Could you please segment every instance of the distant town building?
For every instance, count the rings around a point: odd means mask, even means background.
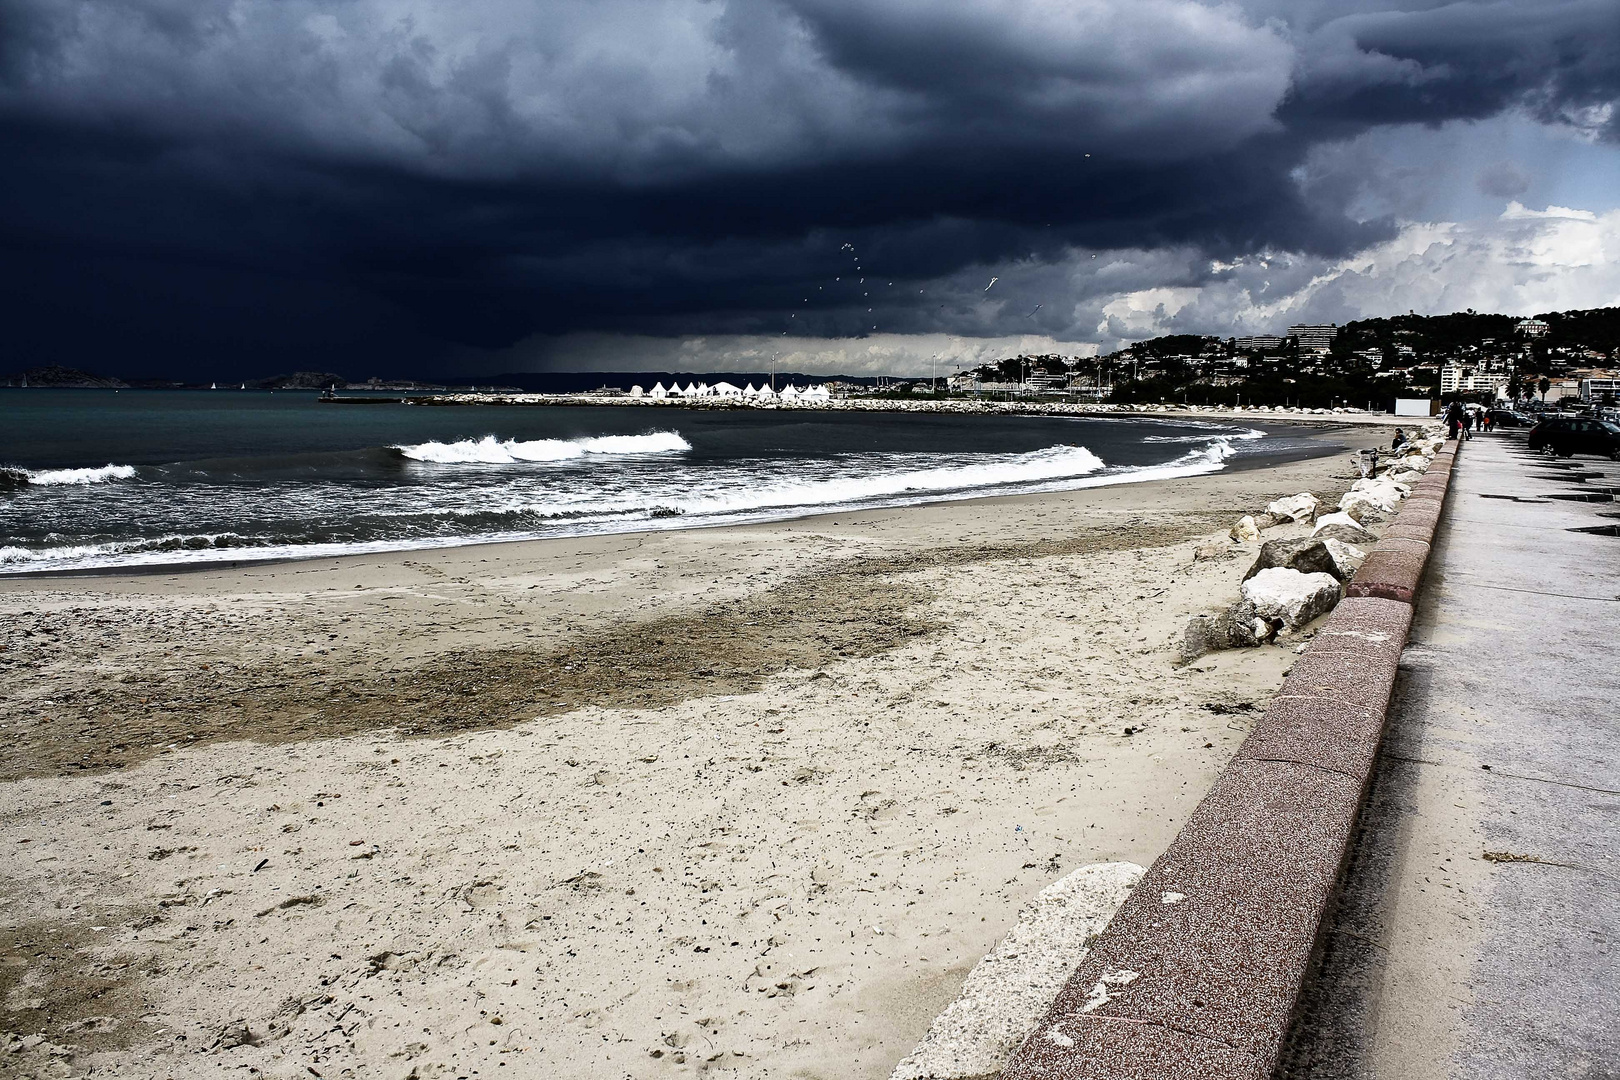
[[[1550,332],[1550,325],[1542,320],[1527,318],[1516,323],[1516,332],[1524,336],[1533,337],[1541,337]]]
[[[1440,390],[1442,394],[1461,392],[1475,393],[1480,392],[1490,392],[1497,397],[1508,397],[1507,389],[1510,383],[1510,376],[1506,374],[1476,372],[1465,374],[1468,369],[1451,366],[1441,368],[1440,374]]]
[[[1593,372],[1589,376],[1579,380],[1579,396],[1582,401],[1589,404],[1603,401],[1606,394],[1613,400],[1620,400],[1620,378],[1613,372]]]
[[[1241,353],[1254,352],[1267,352],[1279,350],[1284,346],[1286,339],[1280,336],[1268,335],[1251,335],[1235,338],[1233,342],[1234,350]]]
[[[1295,339],[1301,352],[1329,353],[1333,340],[1338,336],[1338,328],[1336,324],[1319,325],[1315,324],[1301,324],[1288,327],[1288,336]]]

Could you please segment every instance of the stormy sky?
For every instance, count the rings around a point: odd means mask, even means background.
[[[229,378],[308,368],[369,375],[652,368],[836,370],[905,373],[1011,350],[1089,351],[1165,332],[1245,333],[1401,311],[1540,310],[1620,304],[1620,20],[1614,0],[1377,3],[1366,0],[565,0],[0,0],[0,298],[6,371],[53,362],[113,373]]]

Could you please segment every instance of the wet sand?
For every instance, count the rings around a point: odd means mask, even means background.
[[[1231,600],[1255,547],[1195,563],[1191,552],[1276,496],[1310,489],[1335,500],[1355,474],[1343,455],[1261,469],[1092,490],[833,515],[768,525],[534,542],[162,574],[0,580],[0,885],[0,1073],[103,1071],[120,1076],[291,1075],[473,1076],[497,1073],[651,1077],[703,1071],[735,1076],[882,1077],[905,1055],[1030,897],[1072,868],[1106,859],[1149,863],[1168,842],[1280,682],[1294,652],[1276,646],[1173,664],[1187,618]]]

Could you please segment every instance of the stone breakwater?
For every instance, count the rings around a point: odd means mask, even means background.
[[[1335,608],[1381,538],[1374,530],[1398,512],[1445,443],[1441,429],[1429,429],[1374,463],[1360,458],[1368,474],[1351,486],[1331,508],[1325,508],[1314,494],[1306,492],[1272,501],[1261,514],[1244,516],[1230,529],[1229,538],[1234,545],[1261,539],[1266,530],[1282,525],[1311,524],[1310,536],[1275,539],[1265,543],[1242,581],[1240,598],[1216,614],[1197,616],[1188,623],[1183,644],[1183,659],[1188,662],[1218,649],[1259,646],[1282,635],[1296,634]],[[1197,556],[1211,559],[1226,554],[1218,548],[1201,548]],[[1411,543],[1392,536],[1388,544]]]

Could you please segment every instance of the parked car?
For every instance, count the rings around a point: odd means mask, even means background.
[[[1506,428],[1513,427],[1531,427],[1536,423],[1536,419],[1513,410],[1500,408],[1489,410],[1493,426]]]
[[[1528,432],[1527,445],[1532,450],[1543,450],[1558,456],[1569,457],[1577,453],[1598,455],[1620,460],[1620,426],[1600,420],[1581,417],[1549,417],[1541,420]]]

